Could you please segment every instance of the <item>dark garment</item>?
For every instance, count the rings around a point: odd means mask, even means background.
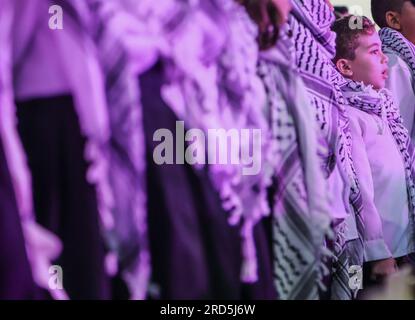
[[[275,298],[275,293],[273,288],[270,252],[263,228],[260,223],[256,229],[259,258],[260,281],[253,286],[245,286],[240,283],[241,255],[239,228],[228,226],[227,215],[222,208],[220,199],[209,180],[207,169],[197,170],[187,164],[181,165],[157,165],[153,159],[153,150],[160,143],[153,141],[153,135],[156,130],[163,128],[168,129],[174,134],[177,117],[160,97],[160,89],[163,82],[162,65],[159,64],[140,78],[147,157],[148,219],[153,272],[152,282],[159,287],[159,299],[238,299],[245,298],[258,299]]]
[[[36,287],[33,280],[30,267],[26,253],[25,244],[14,192],[7,164],[2,142],[0,137],[0,300],[9,299],[32,299],[36,298]]]
[[[32,173],[35,209],[39,223],[59,236],[63,243],[63,251],[56,264],[61,265],[63,269],[63,284],[71,299],[110,299],[110,280],[106,274],[104,261],[105,250],[100,231],[95,187],[86,181],[87,163],[84,159],[85,138],[81,134],[78,118],[75,112],[71,96],[61,96],[59,97],[42,98],[17,103],[17,110],[19,123],[18,127],[28,158],[29,165]]]

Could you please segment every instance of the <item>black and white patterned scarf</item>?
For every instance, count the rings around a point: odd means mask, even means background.
[[[344,96],[351,106],[369,114],[377,116],[387,122],[402,157],[405,169],[405,173],[408,197],[410,217],[410,221],[413,226],[415,214],[415,185],[414,181],[415,175],[414,159],[415,153],[407,129],[404,127],[400,112],[390,93],[386,88],[378,91],[374,90],[372,86],[367,86],[362,83],[356,82],[348,79],[341,87]]]
[[[380,30],[379,35],[382,41],[382,50],[387,50],[385,49],[391,50],[403,60],[409,67],[411,71],[413,79],[415,79],[415,45],[404,37],[401,33],[397,31],[390,28],[384,28]]]
[[[293,41],[295,45],[296,63],[309,93],[312,106],[315,110],[321,134],[320,157],[323,169],[328,178],[337,164],[344,184],[343,200],[347,211],[349,201],[352,207],[360,237],[354,251],[358,252],[358,264],[362,264],[363,250],[363,220],[360,214],[362,207],[361,197],[355,175],[350,149],[350,135],[348,128],[348,122],[344,104],[339,103],[341,97],[333,79],[334,66],[331,61],[335,53],[335,35],[331,30],[331,26],[334,21],[334,15],[331,8],[325,0],[293,0],[293,12],[290,23],[293,34]],[[352,299],[352,292],[349,287],[349,255],[346,248],[345,237],[346,227],[344,222],[336,227],[336,239],[333,249],[336,257],[333,267],[333,282],[331,290],[333,299]]]
[[[328,6],[324,0],[317,1],[305,0],[293,0],[293,9],[290,21],[290,25],[293,35],[292,39],[295,46],[295,52],[296,62],[301,76],[309,92],[312,105],[315,108],[317,120],[320,128],[321,142],[319,150],[319,154],[322,161],[322,166],[326,176],[330,175],[336,164],[336,149],[340,136],[338,129],[338,112],[336,109],[334,93],[330,80],[330,61],[334,54],[335,36],[330,30],[330,26],[333,21],[334,17]]]
[[[322,261],[327,257],[327,249],[323,246],[325,237],[330,234],[330,218],[327,194],[327,184],[319,165],[317,154],[317,125],[314,120],[314,112],[308,100],[307,91],[292,62],[293,58],[290,49],[292,45],[285,32],[281,32],[277,48],[261,53],[258,72],[262,79],[267,92],[267,106],[266,110],[272,131],[272,140],[276,146],[275,160],[273,210],[274,281],[278,295],[280,299],[318,299],[323,284],[321,280],[328,271]]]

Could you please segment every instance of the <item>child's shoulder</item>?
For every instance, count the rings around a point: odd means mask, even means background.
[[[390,69],[399,69],[408,74],[409,77],[412,77],[412,73],[410,68],[408,64],[397,54],[391,50],[385,48],[384,53],[388,58],[388,65]]]

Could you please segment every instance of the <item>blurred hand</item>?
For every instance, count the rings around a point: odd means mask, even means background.
[[[375,280],[379,278],[383,278],[393,274],[397,272],[397,266],[396,262],[394,258],[388,258],[386,259],[380,260],[372,262],[372,275],[375,279]]]

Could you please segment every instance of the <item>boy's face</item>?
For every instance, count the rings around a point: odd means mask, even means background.
[[[358,41],[359,45],[355,52],[355,60],[348,60],[350,74],[347,76],[356,81],[361,81],[367,85],[372,85],[376,89],[380,89],[384,88],[388,75],[388,64],[387,66],[388,58],[383,53],[381,47],[381,41],[377,32],[374,32],[370,35],[360,35]]]
[[[410,1],[406,1],[403,6],[402,9],[400,16],[401,32],[408,40],[415,44],[415,5]]]

